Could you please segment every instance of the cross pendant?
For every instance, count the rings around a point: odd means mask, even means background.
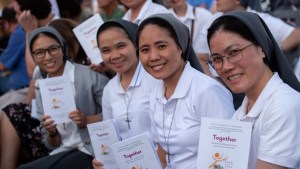
[[[170,164],[170,157],[171,155],[169,151],[169,148],[167,148],[167,152],[168,164]]]
[[[129,130],[130,128],[130,124],[131,120],[129,120],[128,116],[127,119],[124,121],[127,122],[128,126]]]

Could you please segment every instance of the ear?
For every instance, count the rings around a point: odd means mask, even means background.
[[[267,57],[266,56],[264,51],[261,47],[261,53],[260,51],[262,58],[263,58]]]

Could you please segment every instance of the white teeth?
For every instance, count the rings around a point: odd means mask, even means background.
[[[53,62],[49,63],[47,63],[46,66],[48,67],[52,67],[56,64]]]
[[[240,77],[241,75],[242,74],[237,74],[235,75],[227,78],[230,80],[234,80]]]
[[[156,66],[154,66],[151,68],[155,71],[158,71],[162,69],[164,66],[165,65],[160,65]]]

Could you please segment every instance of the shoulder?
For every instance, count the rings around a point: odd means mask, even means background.
[[[82,78],[83,79],[93,78],[92,79],[96,78],[99,79],[97,78],[104,79],[106,81],[108,81],[108,78],[101,74],[90,69],[88,66],[75,63],[73,63],[75,68],[75,77],[81,77],[79,78],[78,79]]]
[[[162,5],[154,3],[151,3],[150,7],[151,9],[152,11],[152,9],[156,11],[158,11],[158,13],[170,13],[170,12],[167,8]]]
[[[196,16],[199,17],[197,16],[207,17],[211,17],[212,15],[212,13],[206,9],[198,7],[195,7]]]

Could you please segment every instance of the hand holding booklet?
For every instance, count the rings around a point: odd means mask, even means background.
[[[116,161],[120,169],[162,169],[161,163],[155,150],[153,144],[149,135],[149,133],[144,133],[139,135],[138,135],[120,142],[116,143],[111,146]]]
[[[68,114],[72,111],[76,110],[75,100],[72,86],[70,77],[68,76],[58,76],[60,77],[56,77],[38,80],[41,95],[44,112],[46,114],[50,115],[52,120],[53,119],[55,124],[59,124],[71,121],[71,120],[68,116]]]
[[[91,63],[96,64],[96,65],[102,62],[102,58],[100,54],[100,50],[98,49],[96,36],[98,29],[103,23],[103,21],[100,15],[99,14],[95,14],[95,15],[86,20],[82,23],[73,29],[73,31],[79,42],[83,48],[88,57],[91,61]]]
[[[249,156],[251,135],[252,127],[252,123],[232,120],[209,118],[202,117],[201,122],[201,129],[199,143],[197,163],[197,169],[228,169],[226,168],[235,169],[248,169],[248,160]]]
[[[111,149],[111,145],[120,141],[120,137],[117,129],[115,120],[107,120],[105,121],[104,121],[93,123],[87,125],[88,130],[91,140],[95,156],[98,161],[102,162],[105,168],[110,169],[118,169],[116,162]]]

